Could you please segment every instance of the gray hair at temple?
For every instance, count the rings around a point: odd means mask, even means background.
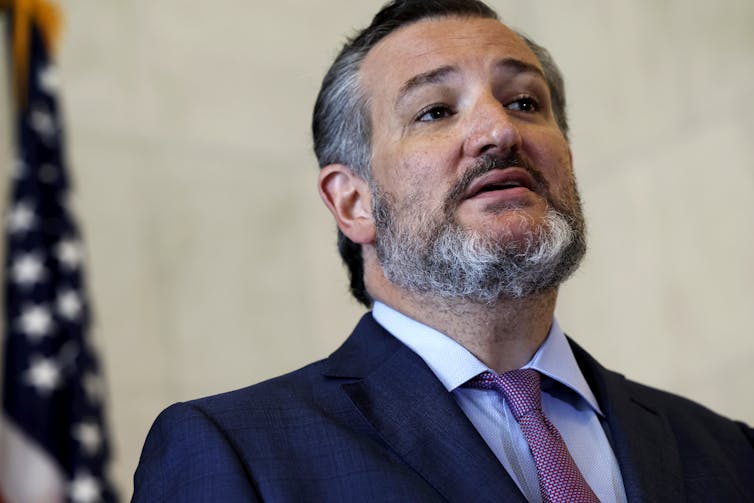
[[[367,103],[368,99],[361,88],[359,72],[361,64],[369,51],[381,40],[401,27],[429,18],[457,16],[500,19],[495,11],[479,0],[393,0],[382,8],[375,16],[369,26],[347,41],[324,77],[313,111],[312,128],[314,149],[320,168],[334,163],[346,165],[365,180],[370,181],[372,127]],[[562,75],[548,51],[527,37],[517,32],[537,57],[542,66],[544,75],[549,88],[555,119],[564,136],[568,138],[565,91]],[[361,245],[354,243],[338,229],[338,250],[349,271],[351,293],[360,302],[369,308],[373,301],[364,287]]]

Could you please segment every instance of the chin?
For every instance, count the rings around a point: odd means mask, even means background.
[[[529,207],[524,208],[519,207],[515,208],[509,208],[488,213],[482,220],[480,227],[479,223],[469,225],[465,225],[462,221],[461,225],[468,230],[475,230],[483,234],[496,235],[506,239],[514,239],[519,236],[523,239],[541,227],[545,221],[546,213],[543,211]]]

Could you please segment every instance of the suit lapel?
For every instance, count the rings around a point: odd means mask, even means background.
[[[635,392],[637,385],[628,382],[622,375],[606,370],[578,345],[569,340],[580,367],[591,387],[606,417],[608,436],[619,464],[629,502],[685,501],[680,460],[675,438],[665,417],[654,407]]]
[[[352,336],[329,360],[327,375],[360,379],[343,384],[342,388],[354,405],[395,453],[449,501],[526,501],[513,481],[451,396],[419,356],[393,337],[367,315],[362,320]]]

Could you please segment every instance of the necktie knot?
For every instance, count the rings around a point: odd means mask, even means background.
[[[487,371],[480,374],[466,383],[466,386],[481,389],[495,390],[501,394],[517,421],[522,417],[536,410],[541,410],[540,376],[536,370],[530,369],[519,369],[506,372],[500,375]]]

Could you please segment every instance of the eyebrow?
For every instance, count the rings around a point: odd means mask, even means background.
[[[546,78],[542,69],[533,64],[512,58],[507,58],[498,61],[495,65],[496,68],[506,70],[513,70],[516,74],[527,73],[533,73],[545,80]]]
[[[404,100],[406,96],[410,94],[419,88],[431,84],[438,84],[444,82],[452,75],[458,73],[457,67],[453,66],[443,66],[414,76],[405,82],[398,93],[397,104]]]
[[[456,66],[447,65],[414,76],[407,80],[400,88],[396,102],[396,107],[410,94],[421,87],[432,84],[439,84],[447,81],[449,77],[460,72]],[[503,70],[512,71],[516,74],[528,73],[532,73],[546,80],[543,71],[535,65],[513,58],[507,58],[499,60],[494,64],[495,68]]]

